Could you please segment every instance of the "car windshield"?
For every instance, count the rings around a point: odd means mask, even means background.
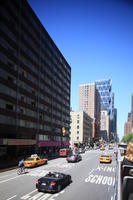
[[[60,177],[60,174],[58,173],[51,173],[51,172],[47,174],[46,173],[45,177],[56,178]]]
[[[33,161],[35,159],[31,157],[30,157],[25,160],[27,161]]]
[[[109,157],[109,155],[101,155],[101,157]]]

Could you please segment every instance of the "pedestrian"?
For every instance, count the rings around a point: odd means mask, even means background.
[[[128,165],[130,170],[129,171],[128,173],[130,174],[128,176],[126,175],[128,177],[129,176],[133,177],[133,138],[129,143],[127,147],[126,154],[127,155],[123,156],[123,158],[122,165],[126,165],[126,166]],[[133,197],[131,193],[133,193],[133,186],[132,188],[131,183],[129,185],[129,181],[127,185],[126,182],[127,184],[126,180],[124,183],[124,170],[123,168],[122,174],[123,180],[122,178],[123,182],[123,193],[122,195],[124,200],[133,199],[132,197]]]
[[[126,154],[127,155],[123,156],[123,159],[122,164],[125,165],[132,165],[133,167],[133,138],[129,143],[127,147]]]

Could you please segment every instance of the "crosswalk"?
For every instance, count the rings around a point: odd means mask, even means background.
[[[37,190],[33,190],[33,191],[19,198],[22,200],[55,200],[57,196],[58,196],[64,193],[66,191],[63,190],[59,193],[54,194],[48,193],[37,192]]]
[[[54,170],[53,169],[53,167],[52,167],[48,169],[37,169],[30,171],[27,173],[25,174],[29,176],[40,177],[44,176],[50,171],[58,171],[62,170],[60,171],[64,172],[68,169],[70,169],[74,167],[75,167],[76,164],[74,163],[67,163],[65,164],[61,164],[63,165],[58,164],[54,165]]]

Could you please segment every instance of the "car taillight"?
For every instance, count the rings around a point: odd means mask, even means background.
[[[57,183],[53,182],[52,182],[51,181],[50,186],[53,186]]]
[[[36,183],[38,186],[39,183],[37,179]]]

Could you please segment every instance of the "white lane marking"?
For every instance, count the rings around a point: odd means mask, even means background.
[[[40,193],[38,193],[28,199],[29,200],[37,200],[39,198],[40,200],[42,197],[43,196],[44,196],[42,192]],[[41,198],[40,198],[40,197],[41,197]]]
[[[1,181],[0,182],[1,183],[7,182],[14,179],[24,176],[26,174],[21,175],[19,177],[19,175],[15,177],[11,178]]]
[[[38,190],[36,189],[31,192],[21,197],[21,199],[25,199],[24,200],[28,198],[30,198],[30,194],[34,193],[34,192]]]
[[[53,196],[52,194],[44,194],[43,196],[36,200],[46,200],[48,198],[52,195]],[[30,200],[30,199],[29,198],[29,200]],[[33,200],[34,200],[34,199],[33,198]]]
[[[56,197],[60,194],[58,193],[53,195],[47,200],[55,200],[54,197]]]
[[[86,183],[91,182],[89,183],[95,184],[99,184],[104,185],[113,186],[114,177],[107,176],[99,175],[90,174],[85,180]]]
[[[41,177],[46,175],[49,171],[47,170],[34,170],[36,171],[32,171],[27,174],[29,176],[37,176]]]
[[[114,172],[115,174],[115,167],[111,166],[100,165],[99,167],[99,164],[96,170],[97,171],[102,171],[106,172],[104,171],[109,172]]]
[[[3,175],[5,176],[0,176],[0,178],[3,178],[9,176],[16,174],[17,173],[11,173],[13,174]]]
[[[10,200],[16,197],[18,195],[15,195],[11,197],[6,200]]]
[[[59,193],[61,194],[65,192],[65,190],[63,190]]]
[[[92,169],[89,173],[90,174],[96,169]]]

